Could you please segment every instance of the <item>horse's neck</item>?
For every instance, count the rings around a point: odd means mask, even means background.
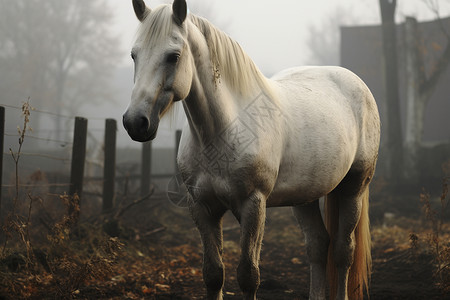
[[[191,131],[202,142],[207,142],[216,137],[230,121],[234,117],[235,109],[235,99],[231,94],[223,81],[216,77],[213,70],[214,68],[210,58],[209,50],[205,38],[193,24],[189,34],[189,41],[191,52],[193,53],[195,69],[190,93],[183,103],[184,107]]]
[[[208,85],[204,85],[199,75],[195,74],[194,76],[190,93],[183,103],[185,111],[191,130],[200,141],[207,142],[213,138],[226,126],[228,117],[223,113],[227,111],[225,105],[225,101],[221,95],[215,91]]]
[[[185,110],[192,132],[203,142],[208,142],[213,138],[217,137],[219,133],[235,119],[240,112],[264,90],[269,95],[273,94],[270,81],[265,78],[246,54],[242,50],[239,45],[224,34],[213,27],[206,20],[194,19],[195,23],[188,22],[188,40],[194,60],[195,70],[190,94],[184,103]],[[227,59],[234,54],[229,63],[223,57],[225,51]],[[221,59],[217,53],[221,53]]]

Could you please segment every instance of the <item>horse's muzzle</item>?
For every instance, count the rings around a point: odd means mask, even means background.
[[[136,115],[132,115],[127,111],[123,116],[123,125],[130,137],[134,140],[140,142],[144,142],[152,140],[156,137],[157,128],[159,127],[157,123],[156,126],[152,126],[148,117],[142,114]]]

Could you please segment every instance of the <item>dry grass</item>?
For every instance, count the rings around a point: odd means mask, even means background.
[[[450,177],[446,177],[443,181],[441,194],[439,200],[438,207],[434,206],[430,195],[424,191],[420,195],[420,202],[423,204],[422,209],[426,220],[425,224],[428,231],[424,234],[416,234],[414,233],[410,235],[411,245],[413,249],[417,249],[419,244],[420,237],[426,242],[427,248],[426,250],[433,254],[436,269],[434,274],[437,283],[442,290],[446,292],[450,292],[450,255],[449,224],[445,223],[445,218],[449,204],[449,199],[448,186],[450,179]]]
[[[39,216],[40,225],[32,221],[32,215],[36,208],[34,204],[38,203],[43,207],[43,201],[40,197],[34,196],[29,192],[24,195],[21,191],[20,182],[19,165],[22,147],[24,143],[26,132],[32,130],[29,126],[30,116],[33,109],[27,100],[22,106],[23,126],[18,128],[19,138],[19,144],[17,152],[9,149],[15,164],[15,176],[14,193],[11,210],[7,215],[2,226],[3,236],[3,244],[0,255],[1,266],[0,271],[0,297],[25,298],[41,298],[72,298],[82,286],[95,279],[103,279],[111,274],[112,268],[122,248],[123,244],[116,238],[109,237],[100,230],[95,230],[84,228],[88,225],[78,225],[80,214],[79,198],[76,194],[72,196],[66,195],[59,196],[67,211],[59,219],[50,223]],[[32,234],[44,230],[47,229],[46,240],[32,240]],[[83,241],[87,236],[82,236],[82,232],[89,232],[89,242],[87,246]]]

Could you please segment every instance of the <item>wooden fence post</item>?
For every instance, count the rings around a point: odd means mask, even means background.
[[[104,170],[103,193],[103,212],[110,210],[114,207],[115,185],[116,151],[116,140],[117,124],[116,120],[112,119],[106,119],[105,124],[104,154]]]
[[[69,195],[73,196],[76,193],[81,200],[81,196],[83,187],[83,182],[84,170],[86,151],[87,129],[87,118],[77,117],[75,119],[75,124],[73,142],[72,154],[71,169],[70,184]],[[70,207],[69,213],[73,212],[74,207]]]
[[[149,194],[150,192],[151,170],[152,145],[151,141],[149,141],[142,144],[141,175],[141,196],[143,197]]]
[[[1,219],[2,213],[2,209],[1,207],[2,203],[1,199],[2,195],[2,184],[3,164],[3,157],[4,143],[4,139],[5,119],[5,108],[2,106],[0,106],[0,148],[1,152],[0,165],[0,221]]]
[[[175,174],[178,174],[179,171],[178,168],[177,160],[179,148],[180,142],[182,131],[183,130],[176,130],[175,135],[175,168]]]

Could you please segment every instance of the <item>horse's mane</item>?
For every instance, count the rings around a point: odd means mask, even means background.
[[[190,20],[195,24],[206,39],[214,69],[214,76],[219,75],[228,85],[232,91],[245,97],[249,97],[254,96],[255,91],[258,92],[262,89],[270,94],[270,89],[266,78],[256,66],[249,56],[248,56],[237,42],[233,40],[226,34],[218,29],[207,20],[203,18],[194,15],[190,15]]]
[[[225,81],[230,89],[235,93],[244,97],[252,97],[262,90],[270,94],[270,88],[268,85],[268,81],[251,59],[243,50],[240,45],[226,34],[218,29],[205,19],[191,14],[190,17],[191,22],[198,28],[205,38],[208,46],[213,67],[213,75],[216,79]],[[172,32],[174,24],[172,20],[172,7],[169,5],[161,5],[153,10],[144,20],[142,25],[139,30],[138,35],[144,38],[144,45],[150,49],[159,43],[168,36]]]

